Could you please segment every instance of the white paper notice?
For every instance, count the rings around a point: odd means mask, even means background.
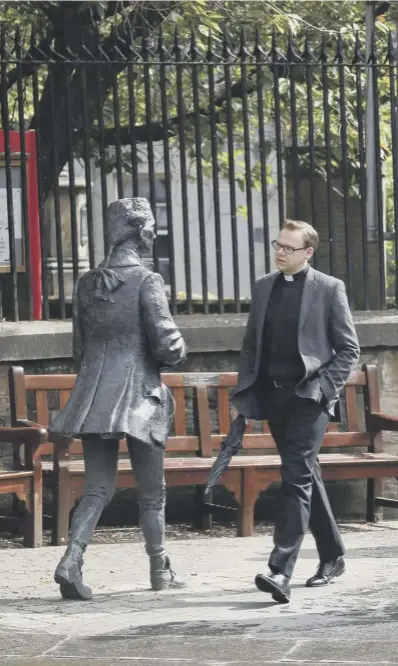
[[[8,222],[7,199],[7,195],[6,188],[0,188],[0,265],[6,266],[10,265],[10,256],[9,235]],[[15,239],[19,241],[22,237],[22,217],[21,188],[12,188],[13,198],[14,229]]]

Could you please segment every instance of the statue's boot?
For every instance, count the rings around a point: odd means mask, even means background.
[[[67,548],[56,569],[54,576],[55,582],[60,585],[60,591],[63,599],[86,600],[92,599],[92,592],[90,587],[84,585],[82,578],[83,555],[100,517],[104,507],[103,499],[96,497],[88,496],[82,498],[74,512],[69,540]]]
[[[163,555],[161,556],[156,556],[150,557],[150,580],[152,589],[156,591],[172,588],[177,589],[181,589],[186,587],[186,581],[172,569],[169,557]]]
[[[140,525],[144,536],[146,547],[146,551],[150,559],[150,582],[153,590],[158,591],[170,588],[178,589],[186,587],[186,581],[172,569],[169,557],[165,555],[164,548],[164,533],[165,521],[164,506],[161,510],[153,509],[145,510],[140,512]]]

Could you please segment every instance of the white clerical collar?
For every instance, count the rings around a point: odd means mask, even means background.
[[[308,271],[308,266],[298,272],[293,274],[294,275],[289,275],[282,272],[281,273],[283,276],[285,281],[290,282],[303,280],[306,276]]]

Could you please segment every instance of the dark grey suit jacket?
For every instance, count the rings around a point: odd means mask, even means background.
[[[343,282],[309,267],[303,290],[299,319],[298,342],[299,351],[305,370],[304,375],[297,385],[295,391],[298,396],[320,401],[324,395],[331,414],[334,410],[334,406],[343,387],[359,357],[360,350]],[[238,385],[232,400],[235,407],[247,418],[262,420],[267,418],[267,397],[264,393],[263,382],[259,382],[265,315],[273,285],[279,273],[275,271],[257,280],[254,288],[251,308],[244,338],[240,361]]]

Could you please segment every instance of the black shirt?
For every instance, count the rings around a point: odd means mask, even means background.
[[[265,317],[263,344],[262,370],[261,374],[263,378],[280,379],[299,379],[303,376],[304,370],[298,347],[298,326],[302,294],[307,268],[292,276],[294,280],[287,280],[282,272],[276,279],[271,294]]]

